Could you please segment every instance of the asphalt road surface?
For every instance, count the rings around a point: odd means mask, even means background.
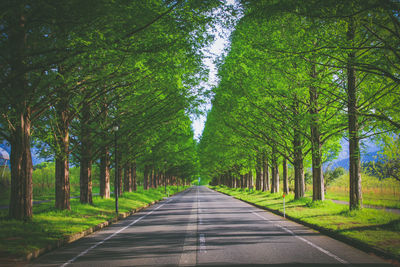
[[[31,263],[30,266],[195,266],[247,266],[251,265],[268,266],[302,266],[391,266],[380,259],[300,225],[286,220],[281,217],[259,209],[228,196],[213,191],[205,187],[193,187],[185,191],[159,203],[122,221],[73,243],[46,254]]]

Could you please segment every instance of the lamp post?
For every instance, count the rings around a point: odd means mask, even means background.
[[[117,132],[119,128],[118,124],[114,124],[112,130],[113,128],[114,133],[115,151],[115,178],[114,185],[115,203],[115,208],[117,216],[118,216],[118,198],[119,194],[118,189],[119,191],[118,166],[118,162],[117,143]]]

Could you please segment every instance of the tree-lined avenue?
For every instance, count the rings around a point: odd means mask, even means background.
[[[356,249],[305,227],[249,205],[233,198],[213,191],[205,187],[193,187],[188,190],[159,203],[118,223],[67,246],[47,254],[32,262],[30,266],[179,266],[239,265],[308,266],[385,266],[384,262],[378,258],[367,254]]]

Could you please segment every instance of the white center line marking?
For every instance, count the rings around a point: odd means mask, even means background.
[[[350,263],[334,254],[322,248],[308,240],[295,234],[294,232],[285,227],[278,224],[274,224],[268,219],[264,217],[253,211],[252,213],[260,218],[273,224],[273,225],[278,227],[294,236],[296,238],[304,242],[320,251],[329,256],[333,258],[339,262],[346,265],[351,266],[352,266]]]
[[[115,232],[101,241],[93,245],[76,256],[60,266],[63,267],[64,267],[72,263],[78,259],[80,257],[81,257],[86,254],[93,249],[102,244],[113,237],[126,229],[131,226],[135,224],[152,213],[171,201],[173,200],[171,198],[170,200],[154,209],[148,213],[147,213],[141,217],[133,221],[128,225]]]
[[[196,260],[197,254],[196,252],[197,248],[197,211],[196,207],[198,201],[194,200],[191,207],[188,225],[187,225],[186,229],[186,233],[185,237],[181,256],[179,262],[178,266],[195,266],[196,264],[197,258]]]
[[[199,239],[200,249],[200,253],[207,253],[206,249],[206,245],[205,234],[199,234]]]

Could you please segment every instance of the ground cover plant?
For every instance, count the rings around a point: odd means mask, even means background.
[[[329,200],[321,201],[313,201],[309,198],[305,197],[297,200],[294,199],[294,194],[289,193],[285,198],[287,215],[305,222],[331,231],[337,235],[348,237],[374,247],[378,248],[398,257],[400,257],[400,215],[385,211],[363,208],[365,209],[349,211],[347,205],[336,204]],[[236,198],[275,210],[283,212],[283,201],[282,194],[237,188],[229,188],[225,186],[209,186],[214,190],[234,196]]]
[[[99,196],[94,196],[93,205],[85,204],[81,204],[78,199],[71,199],[71,210],[58,210],[54,208],[54,201],[34,205],[35,216],[31,220],[25,221],[16,220],[7,218],[8,210],[0,210],[0,255],[12,258],[22,257],[38,249],[47,247],[49,245],[56,244],[59,239],[63,239],[72,234],[78,233],[115,217],[115,198],[103,199]],[[144,206],[152,202],[185,189],[186,187],[168,186],[166,195],[164,187],[152,188],[145,190],[139,187],[137,192],[125,193],[119,199],[119,212],[121,213],[130,211]]]

